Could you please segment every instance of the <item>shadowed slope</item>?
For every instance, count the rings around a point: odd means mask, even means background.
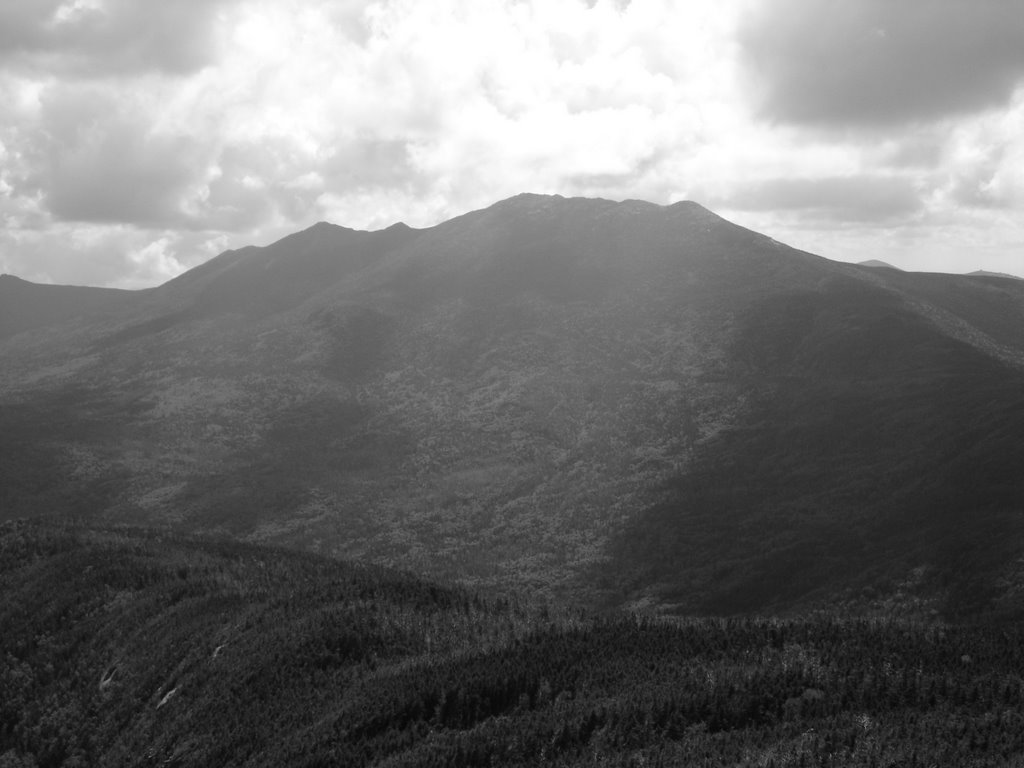
[[[480,598],[462,589],[443,588],[400,573],[267,548],[124,530],[97,530],[21,523],[0,526],[0,761],[9,766],[113,765],[238,766],[390,766],[411,768],[653,765],[752,766],[972,765],[1015,766],[1024,750],[1021,628],[1015,625],[971,627],[819,615],[801,620],[662,621],[636,616],[565,616]]]
[[[93,321],[141,301],[147,291],[134,292],[123,290],[86,287],[36,284],[5,274],[0,276],[0,340],[37,328],[73,320],[79,323]]]
[[[658,582],[660,598],[684,611],[759,612],[817,600],[831,605],[844,600],[856,607],[881,590],[911,604],[957,613],[982,610],[995,604],[1020,613],[1018,561],[1024,536],[1024,488],[1015,469],[1024,459],[1018,435],[1024,433],[1024,372],[1003,359],[1017,356],[1020,338],[1004,337],[1005,347],[992,341],[1021,314],[1020,294],[1003,295],[1004,303],[986,301],[983,287],[968,302],[961,285],[953,298],[967,308],[950,328],[933,321],[947,316],[949,293],[933,294],[938,275],[906,283],[900,274],[899,291],[873,291],[855,283],[837,282],[812,293],[778,295],[745,314],[733,351],[740,375],[750,380],[751,408],[743,420],[702,447],[688,471],[670,486],[669,500],[634,518],[619,539],[616,574],[632,571],[642,593]],[[980,346],[961,340],[969,328]],[[921,313],[922,296],[937,301]]]
[[[151,521],[392,563],[489,586],[517,585],[583,600],[660,599],[683,610],[754,611],[871,594],[896,595],[911,578],[931,605],[955,611],[1012,605],[1020,579],[1014,558],[1024,547],[1017,520],[1021,374],[1024,357],[1024,281],[917,274],[830,262],[729,223],[693,202],[672,205],[521,195],[426,230],[394,227],[370,234],[321,224],[270,246],[230,252],[154,291],[138,307],[97,324],[19,336],[2,347],[0,427],[12,437],[4,515],[85,514],[109,520]]]

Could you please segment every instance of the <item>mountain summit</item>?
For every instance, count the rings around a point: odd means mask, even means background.
[[[88,305],[26,320],[30,284],[11,284],[0,351],[0,508],[5,516],[75,516],[211,532],[383,562],[490,587],[520,586],[598,603],[650,601],[684,613],[782,610],[838,600],[874,607],[910,603],[952,612],[1013,609],[1021,579],[1024,446],[1024,282],[872,269],[830,262],[730,223],[698,205],[521,195],[424,230],[399,225],[369,233],[321,223],[266,247],[230,251],[150,292],[90,294]]]

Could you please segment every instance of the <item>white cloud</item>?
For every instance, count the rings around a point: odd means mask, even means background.
[[[765,45],[786,36],[768,23],[795,0],[635,0],[629,4],[607,0],[394,0],[290,3],[283,0],[188,0],[154,19],[142,18],[133,0],[91,0],[87,3],[19,0],[1,9],[0,58],[0,195],[5,269],[30,277],[125,285],[155,281],[211,255],[211,248],[263,243],[324,218],[350,226],[381,227],[400,219],[421,227],[522,191],[646,198],[663,203],[686,197],[735,208],[724,211],[780,237],[842,257],[868,245],[917,253],[971,243],[971,226],[988,227],[984,246],[989,255],[1009,255],[1018,230],[1004,214],[1024,206],[1020,103],[978,114],[877,131],[878,111],[841,125],[768,125],[753,112],[744,75],[754,28]],[[828,191],[832,207],[796,205],[805,190]],[[1013,58],[986,60],[997,74],[1017,66]],[[74,238],[92,231],[106,250]],[[876,204],[873,192],[884,192],[888,205]]]
[[[141,72],[189,73],[200,69],[216,57],[217,10],[236,0],[178,0],[160,3],[141,3],[135,0],[6,0],[0,7],[0,64],[46,75],[58,75],[75,79],[100,75],[133,76]]]
[[[94,225],[87,227],[56,223],[45,230],[7,229],[0,231],[0,272],[15,274],[32,281],[131,288],[145,287],[164,282],[187,268],[195,266],[229,247],[227,238],[216,233],[141,230],[120,225]]]
[[[1016,4],[999,0],[869,0],[838,2],[831,0],[776,0],[756,6],[744,21],[740,37],[762,112],[781,121],[845,129],[850,127],[891,126],[972,113],[1006,104],[1024,79],[1024,17]]]

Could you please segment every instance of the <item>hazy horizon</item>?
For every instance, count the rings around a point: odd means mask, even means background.
[[[831,3],[827,0],[695,0],[684,5],[658,0],[451,0],[421,5],[405,0],[308,2],[298,11],[281,0],[185,0],[161,4],[114,0],[13,0],[0,9],[0,271],[38,282],[129,287],[154,286],[228,249],[269,243],[321,220],[359,229],[379,229],[398,221],[424,228],[521,192],[672,202],[692,199],[734,222],[801,249],[838,261],[882,260],[904,270],[961,273],[983,270],[1020,275],[1024,225],[1024,13],[998,0]]]
[[[396,221],[389,224],[379,226],[375,226],[364,229],[361,231],[375,232],[382,231],[398,225],[404,225],[416,230],[429,229],[442,224],[451,219],[449,218],[431,224],[427,224],[417,227],[413,227],[404,221]],[[861,264],[866,266],[885,267],[891,267],[897,269],[903,269],[893,264],[879,259],[867,259],[860,262],[847,262]],[[958,273],[951,273],[945,272],[940,274],[959,274],[968,275],[976,271],[984,272],[988,274],[997,274],[1024,279],[1024,276],[1007,272],[995,272],[991,270],[978,269],[970,272]],[[353,229],[359,229],[354,227],[349,227],[342,222],[337,222],[322,220],[296,231],[298,232],[325,223],[330,225]],[[110,286],[96,285],[89,283],[73,283],[69,284],[57,283],[50,281],[46,281],[41,284],[56,284],[71,285],[93,287],[119,287],[123,288],[125,286]],[[272,245],[279,240],[286,238],[291,234],[296,233],[287,233],[281,237],[265,243],[256,243],[244,244],[240,247],[247,245],[251,245],[259,247],[266,247]],[[160,285],[167,280],[173,279],[177,275],[173,275],[166,278],[167,279],[151,285],[131,286],[127,287],[130,289],[140,290]],[[7,275],[23,279],[27,279],[20,275],[14,273],[0,272],[0,275]],[[928,272],[933,270],[922,269],[916,270],[907,269],[902,271],[923,272]],[[456,218],[461,215],[474,212],[475,211],[467,211],[455,214],[451,218]],[[541,194],[535,193],[525,192],[519,194]],[[583,198],[596,200],[605,198]],[[495,201],[492,205],[498,203],[503,201]],[[838,259],[830,259],[834,261],[843,261]],[[700,204],[699,201],[688,201],[693,202]],[[612,201],[615,202],[626,202],[624,201]],[[473,209],[476,210],[485,210],[483,209]],[[821,256],[823,254],[814,254]]]

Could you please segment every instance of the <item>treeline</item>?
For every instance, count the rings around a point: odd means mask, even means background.
[[[239,544],[187,540],[140,532],[82,530],[21,523],[0,527],[0,766],[146,765],[559,766],[1013,766],[1024,761],[1024,633],[1019,625],[962,626],[817,616],[796,620],[744,619],[671,620],[630,616],[574,617],[426,583],[400,573]]]

